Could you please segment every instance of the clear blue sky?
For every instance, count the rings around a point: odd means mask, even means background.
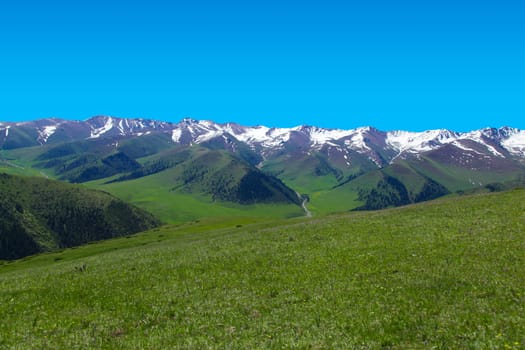
[[[0,120],[27,120],[54,116],[69,119],[84,119],[99,114],[177,121],[186,116],[223,122],[234,121],[248,125],[291,126],[302,124],[347,128],[369,125],[385,130],[398,129],[416,130],[446,128],[463,131],[481,127],[509,125],[525,129],[525,3],[521,1],[448,1],[381,1],[377,0],[357,1],[158,1],[102,1],[4,0],[0,6]]]

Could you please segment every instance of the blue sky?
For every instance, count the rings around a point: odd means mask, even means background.
[[[27,120],[54,116],[69,119],[85,119],[96,114],[177,121],[184,117],[213,120],[218,122],[235,121],[246,125],[291,126],[302,124],[344,128],[371,125],[384,130],[446,128],[462,131],[483,127],[509,125],[525,130],[525,3],[517,1],[373,1],[183,1],[43,1],[17,0],[0,4],[0,120]]]

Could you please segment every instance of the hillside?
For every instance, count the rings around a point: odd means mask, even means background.
[[[370,212],[357,212],[319,218],[254,223],[246,220],[191,223],[160,228],[124,239],[120,238],[51,254],[45,254],[0,266],[0,313],[4,316],[0,328],[0,346],[6,348],[98,348],[102,349],[155,348],[227,348],[240,349],[253,348],[480,349],[499,348],[520,349],[525,343],[525,189],[508,192],[449,198],[401,208]]]
[[[35,178],[16,176],[0,173],[0,259],[15,259],[28,255],[60,248],[70,247],[93,241],[127,235],[154,227],[158,225],[158,221],[148,213],[125,203],[106,193],[90,190],[56,181],[47,180],[42,178]]]

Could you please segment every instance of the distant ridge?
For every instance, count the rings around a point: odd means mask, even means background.
[[[446,145],[450,145],[468,152],[482,152],[494,156],[503,158],[510,157],[525,158],[525,131],[507,126],[499,128],[485,128],[468,132],[457,132],[445,129],[429,130],[421,132],[399,131],[382,131],[372,127],[363,127],[352,129],[329,129],[305,125],[289,128],[280,128],[261,126],[244,126],[234,123],[216,123],[211,121],[186,118],[177,123],[165,122],[146,119],[133,119],[104,116],[96,116],[84,121],[75,121],[52,118],[23,122],[0,122],[0,149],[10,149],[71,141],[85,140],[110,137],[119,138],[134,136],[138,137],[155,133],[169,134],[174,143],[186,145],[203,143],[218,137],[231,138],[246,144],[266,158],[290,145],[296,145],[305,151],[320,149],[325,146],[337,148],[340,153],[349,150],[365,155],[380,167],[384,166],[399,158],[438,149]]]

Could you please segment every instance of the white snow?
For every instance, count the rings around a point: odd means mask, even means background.
[[[268,137],[264,140],[263,144],[266,146],[270,147],[275,146],[279,146],[286,142],[290,140],[291,133],[295,128],[271,128],[267,133]]]
[[[57,128],[57,125],[48,125],[50,126],[46,126],[41,130],[39,130],[39,139],[45,143],[52,134],[54,134]]]
[[[387,135],[386,143],[399,152],[409,151],[414,152],[429,151],[438,147],[441,145],[454,141],[457,137],[447,130],[441,129],[436,130],[430,130],[422,132],[416,132],[398,131],[388,132]],[[438,144],[439,145],[432,145],[431,142]]]
[[[482,155],[484,154],[480,152],[471,148],[465,146],[460,142],[457,140],[455,140],[451,143],[456,147],[466,151],[472,152],[478,154]]]
[[[265,142],[268,138],[267,134],[270,128],[262,126],[250,127],[243,128],[242,133],[237,133],[229,123],[223,130],[227,132],[234,136],[240,141],[249,143],[260,142]]]
[[[467,139],[480,143],[484,143],[482,137],[482,130],[476,130],[461,134],[461,139]]]
[[[172,138],[173,142],[177,143],[181,140],[180,139],[182,133],[182,130],[180,129],[173,129],[172,132]]]
[[[279,146],[288,141],[290,137],[290,132],[294,129],[286,128],[269,128],[264,126],[248,127],[244,128],[243,133],[235,133],[231,126],[228,126],[223,130],[229,133],[236,137],[240,141],[245,142],[251,145],[256,144],[260,144],[264,147],[270,148]]]
[[[223,135],[224,132],[220,130],[218,131],[212,130],[208,132],[197,137],[196,142],[197,143],[201,143],[209,140],[221,135]]]
[[[493,154],[500,157],[504,157],[504,155],[497,151],[493,146],[486,144],[483,145]]]
[[[88,138],[97,138],[109,131],[113,128],[114,120],[110,117],[108,117],[106,121],[104,126],[100,128],[96,128],[91,131],[91,136]]]
[[[309,135],[312,142],[315,145],[323,144],[329,141],[338,140],[351,134],[352,134],[353,130],[329,129],[324,129],[316,127],[313,127],[310,132]]]
[[[387,134],[386,143],[399,153],[390,161],[391,163],[405,152],[414,154],[433,150],[438,148],[445,144],[453,142],[458,138],[458,134],[457,134],[445,129],[437,129],[433,130],[429,130],[421,132],[396,131],[388,132]]]
[[[354,134],[351,136],[350,140],[345,140],[345,145],[348,146],[353,149],[367,150],[371,150],[369,146],[366,143],[364,139],[364,132],[369,130],[367,129],[369,128],[365,128],[361,129],[356,129]]]
[[[213,122],[206,120],[200,120],[202,121],[198,121],[198,124],[203,126],[204,127],[209,129],[213,129],[215,128],[215,124]]]
[[[516,132],[506,139],[502,141],[502,146],[510,152],[510,153],[521,156],[525,156],[525,130],[521,130],[521,131],[516,130]]]
[[[119,130],[121,135],[125,135],[125,133],[123,125],[124,120],[122,119],[121,119],[118,124],[118,128]]]

